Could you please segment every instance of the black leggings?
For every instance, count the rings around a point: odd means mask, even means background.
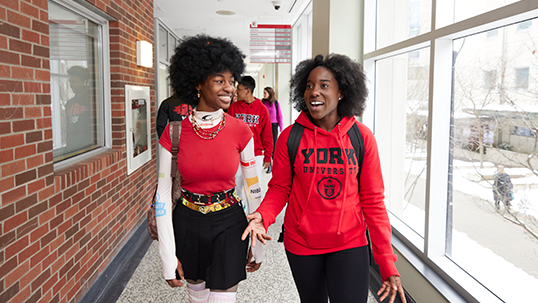
[[[293,254],[286,250],[288,261],[290,265],[294,280],[300,296],[301,302],[308,303],[327,303],[329,297],[331,303],[366,303],[368,299],[369,279],[369,255],[367,246],[349,249],[326,254],[303,256]]]

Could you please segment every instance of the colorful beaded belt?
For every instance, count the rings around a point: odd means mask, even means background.
[[[196,194],[182,188],[182,194],[184,198],[199,205],[202,204],[206,205],[207,204],[219,203],[226,200],[228,198],[232,197],[235,193],[235,188],[229,190],[208,195],[202,195]]]
[[[206,214],[210,212],[214,212],[225,209],[239,202],[240,200],[238,196],[233,191],[232,195],[226,198],[222,201],[217,203],[207,204],[201,204],[187,200],[183,195],[182,200],[182,204],[191,209],[201,213]]]

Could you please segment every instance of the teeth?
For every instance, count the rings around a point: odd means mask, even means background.
[[[219,100],[220,99],[223,101],[227,102],[231,100],[231,97],[227,96],[219,96]]]
[[[315,105],[313,106],[318,105],[323,105],[323,102],[319,101],[315,101],[310,103],[312,104],[310,105]]]

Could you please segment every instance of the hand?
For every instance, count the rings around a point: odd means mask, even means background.
[[[381,293],[385,293],[380,297],[380,301],[383,301],[386,297],[390,295],[389,303],[393,303],[398,292],[400,295],[401,299],[403,303],[406,303],[405,294],[403,288],[401,284],[401,281],[399,276],[394,275],[387,278],[383,283],[380,289],[377,293],[378,297]]]
[[[252,252],[252,248],[249,248],[248,254],[247,265],[247,272],[253,272],[259,269],[261,265],[261,261],[260,263],[256,263],[255,260],[251,261],[253,256]]]
[[[263,169],[266,169],[270,167],[271,166],[271,162],[264,162],[263,167]]]
[[[167,283],[172,287],[180,287],[184,285],[184,284],[180,281],[185,279],[184,276],[184,271],[183,271],[181,262],[177,259],[178,264],[177,266],[177,270],[179,274],[180,280],[176,279],[166,280]]]
[[[264,244],[266,244],[266,240],[272,240],[272,238],[265,233],[265,229],[263,223],[263,218],[259,212],[255,212],[247,216],[247,219],[250,221],[247,227],[243,233],[241,238],[244,242],[250,232],[251,234],[251,239],[252,247],[255,247],[256,243],[256,239],[257,239]]]

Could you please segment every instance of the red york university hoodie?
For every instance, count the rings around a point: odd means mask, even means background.
[[[293,183],[291,179],[291,167],[287,147],[287,142],[292,126],[285,129],[278,138],[273,163],[273,174],[267,194],[257,211],[261,213],[266,229],[275,222],[275,218],[281,211],[288,201],[284,222],[285,230],[284,245],[292,254],[303,255],[323,254],[367,245],[366,224],[369,228],[375,262],[379,265],[383,280],[392,275],[399,275],[394,263],[398,257],[393,253],[391,243],[391,229],[384,201],[384,188],[377,146],[374,136],[368,128],[353,117],[345,117],[329,132],[315,126],[310,120],[307,112],[302,112],[295,122],[303,125],[305,129],[299,145],[295,161]],[[350,139],[347,133],[353,123],[357,124],[361,132],[365,147],[365,152],[360,181],[360,193],[357,179],[358,165]]]

